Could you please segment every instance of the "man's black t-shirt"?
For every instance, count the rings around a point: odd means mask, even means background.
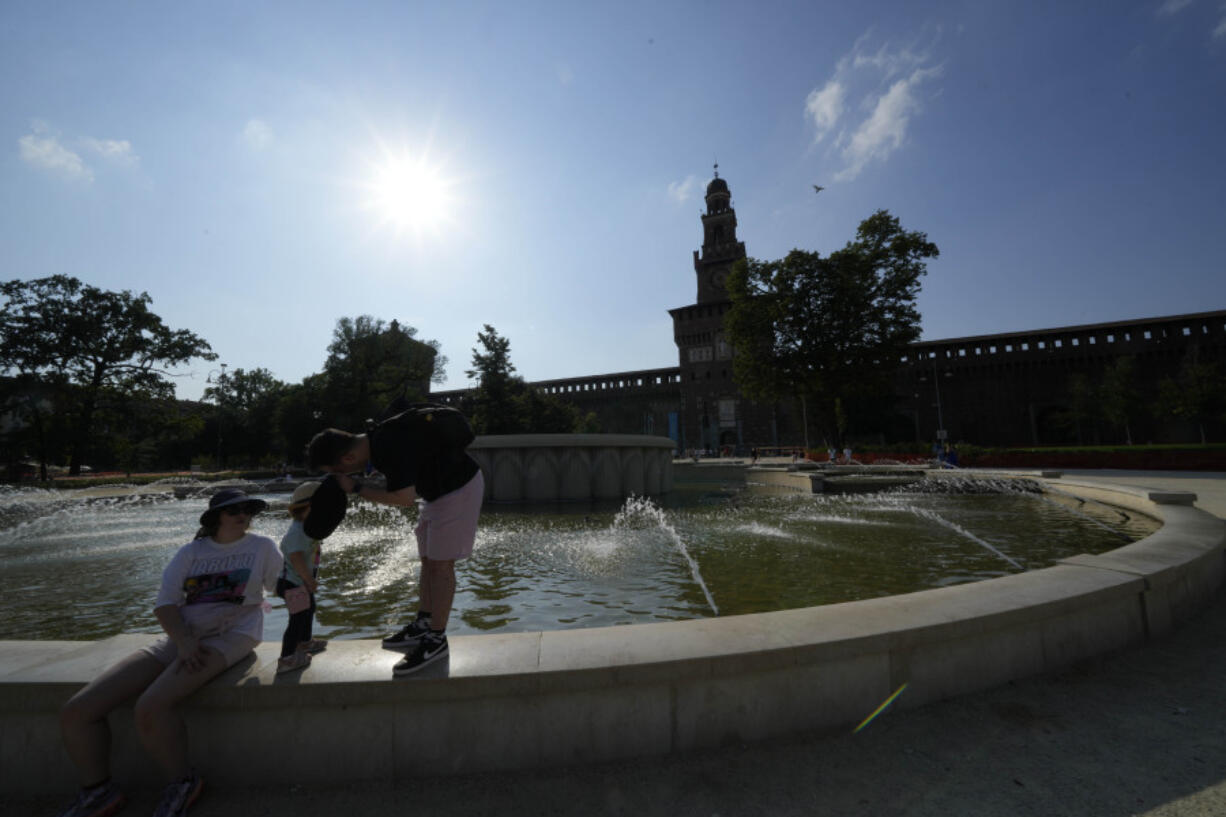
[[[388,491],[395,491],[414,485],[417,495],[430,502],[467,484],[479,470],[479,466],[466,452],[464,448],[442,439],[425,415],[413,412],[407,412],[382,423],[370,433],[371,464],[386,476]]]

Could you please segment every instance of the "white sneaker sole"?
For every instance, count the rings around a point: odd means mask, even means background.
[[[405,661],[398,662],[393,668],[393,675],[396,677],[403,677],[412,674],[449,655],[449,650],[442,650],[413,667],[408,668]]]

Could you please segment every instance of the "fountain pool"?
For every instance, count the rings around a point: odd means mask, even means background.
[[[986,493],[947,492],[950,484],[868,495],[775,495],[682,486],[662,499],[543,507],[486,507],[474,557],[461,563],[451,633],[539,631],[702,618],[814,606],[884,596],[993,578],[1049,565],[1073,554],[1102,552],[1151,534],[1159,525],[1147,516],[1056,495],[1009,490]],[[6,591],[0,601],[0,640],[92,640],[124,632],[159,632],[151,610],[162,567],[194,530],[204,499],[175,500],[163,492],[98,498],[75,492],[7,490],[0,494],[0,556]],[[410,528],[416,512],[361,503],[325,545],[316,634],[334,638],[373,638],[384,633],[414,610],[418,562]],[[253,529],[278,541],[288,525],[284,494],[264,494],[273,509],[257,518]],[[264,636],[279,640],[286,614],[275,599]]]

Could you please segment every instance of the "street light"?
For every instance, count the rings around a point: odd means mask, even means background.
[[[220,374],[217,380],[213,380],[213,374],[218,370],[212,370],[206,378],[206,383],[212,384],[217,382],[218,388],[217,394],[218,398],[217,435],[217,468],[221,471],[222,463],[223,437],[222,433],[223,405],[225,397],[226,371],[227,364],[220,363]]]
[[[933,373],[933,378],[936,401],[935,405],[938,415],[938,428],[936,434],[937,440],[943,440],[947,438],[947,433],[943,419],[943,413],[939,385],[940,376],[938,372],[935,359],[932,360]],[[917,379],[921,382],[925,382],[927,378],[921,374]],[[947,370],[944,374],[945,377],[952,377],[953,373]],[[918,393],[914,396],[919,397]]]

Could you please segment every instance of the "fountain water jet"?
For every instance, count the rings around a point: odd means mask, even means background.
[[[626,502],[615,518],[613,528],[626,527],[633,519],[644,518],[652,521],[668,535],[688,565],[695,581],[700,587],[715,616],[719,616],[719,610],[708,587],[702,577],[698,565],[687,549],[682,538],[667,518],[663,510],[654,504],[649,498],[631,496]]]

